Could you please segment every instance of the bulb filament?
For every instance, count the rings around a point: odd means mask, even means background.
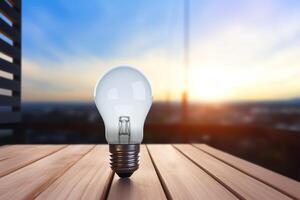
[[[128,116],[120,116],[119,119],[119,142],[122,143],[122,141],[126,140],[127,137],[128,140],[128,144],[130,140],[130,117]]]

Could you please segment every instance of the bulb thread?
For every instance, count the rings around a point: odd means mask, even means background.
[[[139,159],[140,145],[138,144],[111,144],[109,145],[110,157],[110,163],[111,169],[115,172],[121,177],[128,177],[132,175],[134,171],[136,171],[139,167]]]

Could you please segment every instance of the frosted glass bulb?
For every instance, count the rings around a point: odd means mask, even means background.
[[[100,78],[95,86],[94,97],[96,105],[104,121],[105,127],[106,140],[110,144],[111,160],[111,168],[121,177],[129,177],[138,167],[139,163],[139,145],[142,141],[143,137],[143,129],[145,120],[152,104],[152,92],[150,84],[146,77],[139,71],[131,67],[123,66],[111,69]]]

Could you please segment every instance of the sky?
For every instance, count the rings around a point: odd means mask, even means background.
[[[163,101],[169,99],[176,101],[180,100],[184,85],[183,38],[183,0],[150,0],[146,1],[132,0],[128,1],[122,0],[107,1],[101,0],[82,1],[44,0],[24,0],[23,5],[23,31],[22,36],[23,64],[22,95],[23,101],[92,101],[94,85],[99,77],[111,67],[127,65],[140,69],[150,80],[155,100]],[[294,98],[300,96],[300,0],[190,0],[190,64],[188,72],[188,92],[190,101],[207,101],[211,102],[249,100],[264,100]]]

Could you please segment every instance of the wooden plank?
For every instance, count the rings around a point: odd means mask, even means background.
[[[19,22],[18,20],[20,16],[20,13],[19,13],[5,1],[3,0],[1,0],[0,3],[0,12],[11,21],[15,24],[18,24]]]
[[[205,172],[193,163],[178,151],[170,145],[147,145],[148,148],[153,161],[156,167],[168,197],[174,199],[237,199],[237,197],[219,183]]]
[[[13,157],[21,153],[22,152],[26,151],[28,149],[32,149],[39,145],[31,145],[25,144],[23,145],[17,144],[15,145],[5,145],[0,147],[0,160],[2,160]]]
[[[36,198],[41,200],[48,199],[71,199],[69,200],[83,199],[96,200],[105,198],[111,182],[113,175],[113,173],[109,167],[108,158],[108,149],[107,145],[97,145],[94,149],[87,154],[73,166],[62,176],[53,183],[44,191]]]
[[[2,19],[0,17],[0,33],[1,33],[13,41],[18,42],[20,41],[20,34],[12,27],[8,24]]]
[[[13,80],[1,77],[0,78],[0,88],[11,90],[18,91],[20,91],[20,82]]]
[[[0,177],[4,176],[25,166],[58,151],[65,147],[67,145],[38,145],[40,146],[34,145],[27,145],[30,147],[16,148],[15,146],[15,151],[10,151],[12,152],[8,153],[13,155],[7,155],[6,159],[1,161],[0,164]]]
[[[19,48],[16,47],[9,44],[2,39],[0,37],[0,52],[1,52],[6,55],[16,59],[20,60],[21,56],[21,52]]]
[[[251,199],[256,200],[271,199],[275,200],[288,199],[292,199],[275,189],[257,180],[234,168],[215,158],[191,145],[187,144],[178,144],[174,146],[190,159],[194,162],[205,171],[213,177],[242,199]]]
[[[63,174],[73,165],[80,159],[88,152],[94,147],[91,145],[73,145],[65,148],[55,153],[16,171],[5,176],[0,178],[0,200],[8,200],[15,199],[13,200],[24,199],[33,199],[59,177]]]
[[[15,106],[20,105],[20,99],[19,97],[15,97],[11,96],[0,95],[0,106]]]
[[[140,168],[134,173],[130,179],[120,179],[116,174],[114,177],[110,191],[107,199],[113,200],[124,199],[124,200],[129,199],[166,199],[163,189],[160,182],[150,158],[146,148],[143,144],[141,147],[141,159]]]
[[[226,153],[211,147],[207,145],[201,144],[194,144],[194,146],[221,160],[227,164],[263,182],[269,185],[286,194],[291,196],[296,199],[300,199],[300,183],[296,181],[279,174],[275,172],[271,171],[259,166]]]
[[[18,154],[22,151],[22,152],[27,150],[27,149],[35,147],[35,145],[4,145],[6,146],[1,146],[0,149],[0,161],[6,159],[10,158]]]
[[[0,112],[0,124],[6,124],[20,122],[21,120],[21,113],[19,112]]]
[[[14,63],[9,62],[1,58],[0,59],[0,70],[4,70],[3,71],[11,73],[16,75],[20,75],[20,70],[21,72],[20,66]]]

